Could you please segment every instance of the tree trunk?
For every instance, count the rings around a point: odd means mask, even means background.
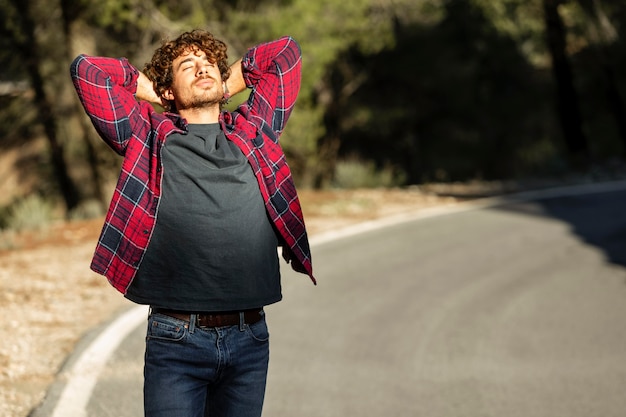
[[[618,133],[622,143],[622,157],[626,159],[626,113],[623,99],[620,94],[617,85],[617,77],[610,63],[606,62],[603,66],[603,70],[606,76],[607,85],[606,89],[607,99],[610,111],[617,125]]]
[[[626,107],[618,87],[618,79],[613,65],[614,59],[611,52],[610,45],[618,40],[618,32],[612,24],[604,11],[600,0],[577,0],[582,8],[592,21],[597,41],[598,62],[605,76],[606,86],[606,96],[610,112],[616,123],[618,131],[623,147],[623,157],[626,157]]]
[[[366,80],[366,72],[356,70],[345,60],[338,60],[323,87],[318,93],[319,102],[325,109],[323,118],[326,134],[318,140],[318,158],[320,162],[315,171],[314,188],[319,189],[323,188],[329,184],[335,174],[341,146],[342,120],[341,115],[345,113],[348,100]]]
[[[69,175],[64,155],[64,150],[57,137],[57,120],[44,88],[44,80],[40,70],[40,58],[35,36],[35,24],[29,13],[29,0],[12,0],[13,7],[17,10],[20,17],[19,24],[23,41],[21,42],[20,49],[26,69],[32,85],[35,95],[34,99],[38,114],[50,146],[51,158],[55,175],[68,213],[79,204],[79,195],[76,187]]]
[[[82,140],[86,151],[92,189],[94,194],[94,198],[98,201],[101,210],[105,210],[107,202],[103,188],[103,182],[98,161],[98,153],[94,143],[95,131],[72,90],[72,103],[67,106],[71,114],[66,115],[66,119],[73,122],[79,128],[72,140]],[[84,6],[72,0],[61,0],[62,24],[65,43],[65,53],[67,62],[71,62],[79,53],[95,54],[95,40],[90,32],[82,27],[79,20],[84,10]]]
[[[544,14],[546,29],[547,44],[552,58],[552,70],[556,85],[558,115],[562,131],[570,158],[576,168],[584,168],[589,162],[589,148],[587,139],[582,130],[583,123],[577,95],[574,84],[572,70],[566,52],[566,35],[564,25],[558,11],[561,0],[543,0]]]

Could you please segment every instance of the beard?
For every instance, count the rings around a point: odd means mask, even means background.
[[[222,97],[221,95],[206,93],[208,94],[200,94],[194,95],[184,100],[178,102],[177,109],[194,109],[209,108],[220,104]]]
[[[218,105],[219,106],[224,95],[223,91],[220,84],[216,82],[211,88],[203,88],[195,86],[188,92],[190,93],[178,97],[177,108],[180,110],[208,108]]]
[[[219,99],[212,96],[196,95],[189,100],[182,104],[181,108],[185,109],[189,109],[196,108],[194,109],[206,108],[214,106],[220,103],[221,97]]]

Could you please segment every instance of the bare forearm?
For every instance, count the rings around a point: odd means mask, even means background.
[[[231,71],[231,75],[226,82],[227,89],[231,96],[240,93],[246,89],[246,85],[243,77],[242,70],[242,63],[241,58],[234,63],[230,67]]]
[[[147,101],[151,103],[161,104],[161,99],[156,93],[152,82],[146,75],[139,71],[139,75],[137,81],[137,90],[135,96],[138,100],[142,100]]]

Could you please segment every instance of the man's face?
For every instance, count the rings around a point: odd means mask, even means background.
[[[224,95],[223,85],[221,75],[216,63],[210,62],[205,53],[200,50],[187,50],[174,60],[172,69],[173,73],[173,81],[171,86],[165,95],[168,100],[174,100],[178,111],[195,108],[218,106]]]

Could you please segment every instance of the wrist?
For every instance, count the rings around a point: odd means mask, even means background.
[[[154,90],[154,86],[151,80],[144,74],[140,71],[137,81],[137,86],[135,96],[137,100],[141,100],[159,104],[161,103],[161,99]]]

